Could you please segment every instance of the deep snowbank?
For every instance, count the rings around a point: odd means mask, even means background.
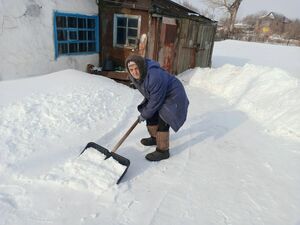
[[[299,79],[291,76],[286,72],[280,69],[247,64],[241,67],[230,65],[225,65],[217,69],[197,68],[188,72],[189,85],[193,86],[203,88],[214,94],[227,99],[229,103],[238,109],[244,111],[251,117],[259,122],[272,134],[295,139],[300,140],[300,106],[299,102],[300,96]]]
[[[216,68],[220,67],[226,64],[230,64],[238,66],[243,66],[247,64],[251,64],[263,66],[274,67],[282,69],[288,72],[293,76],[300,78],[300,66],[299,62],[300,56],[300,47],[294,46],[288,46],[260,43],[241,41],[233,40],[215,41],[212,63],[212,67]]]
[[[50,74],[46,76],[34,77],[13,81],[8,81],[0,82],[0,146],[1,152],[0,163],[3,167],[17,164],[29,158],[46,150],[54,152],[58,149],[64,148],[64,145],[70,140],[76,147],[76,143],[87,143],[100,137],[114,128],[115,125],[119,123],[126,114],[128,106],[127,102],[133,97],[134,91],[109,79],[98,76],[94,76],[75,70],[66,70]],[[86,142],[81,142],[83,138]],[[126,90],[126,95],[123,94]]]

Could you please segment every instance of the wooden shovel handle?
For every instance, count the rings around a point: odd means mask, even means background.
[[[111,152],[116,152],[119,147],[129,135],[132,131],[137,125],[139,123],[139,119],[137,119],[128,130],[124,135],[115,146]]]

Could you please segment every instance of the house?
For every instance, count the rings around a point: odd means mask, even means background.
[[[101,35],[100,39],[101,47],[99,64],[106,70],[112,70],[124,67],[124,61],[129,54],[136,53],[158,61],[165,69],[174,74],[177,74],[185,70],[196,66],[205,67],[209,67],[211,63],[212,54],[217,23],[181,5],[169,0],[99,0],[100,29]],[[106,72],[106,75],[115,78],[119,74]]]
[[[85,71],[88,64],[99,66],[109,71],[123,70],[125,58],[132,53],[137,53],[159,61],[164,68],[175,74],[196,66],[206,67],[211,65],[211,58],[216,27],[216,22],[209,19],[170,0],[82,0],[46,1],[17,0],[13,1],[0,1],[0,80],[5,80],[50,73],[60,70],[70,68]]]
[[[255,27],[256,33],[258,33],[264,36],[268,36],[278,33],[276,34],[280,34],[284,32],[286,23],[289,23],[289,19],[282,15],[274,12],[271,12],[266,15],[259,18]]]
[[[50,73],[69,68],[85,71],[87,64],[99,64],[99,23],[98,6],[95,0],[76,0],[50,1],[14,0],[16,1],[0,1],[0,80],[7,80]]]
[[[75,1],[71,0],[65,1],[56,1],[52,0],[46,1],[18,0],[12,1],[0,1],[0,80],[6,80],[51,73],[64,69],[70,68],[85,71],[87,63],[98,64],[99,60],[99,46],[98,42],[99,38],[98,29],[98,7],[95,0]]]

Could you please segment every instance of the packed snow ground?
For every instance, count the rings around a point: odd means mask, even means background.
[[[144,124],[139,124],[119,149],[117,153],[129,159],[131,164],[121,184],[111,184],[115,174],[120,172],[123,168],[116,168],[113,161],[104,165],[101,156],[96,154],[86,158],[79,155],[88,142],[93,141],[109,149],[113,147],[135,120],[138,114],[135,106],[143,99],[137,91],[102,77],[88,74],[73,70],[67,70],[38,77],[0,82],[0,225],[77,224],[138,225],[143,224],[185,224],[280,225],[300,225],[300,107],[299,70],[292,74],[273,65],[269,67],[250,64],[240,65],[233,60],[229,66],[223,61],[219,68],[188,70],[179,76],[184,84],[190,100],[189,114],[186,123],[178,133],[171,132],[171,158],[157,163],[152,163],[145,160],[144,155],[154,150],[154,147],[143,147],[138,140],[147,135]],[[242,58],[243,50],[248,51],[254,43],[230,42],[225,41],[216,44],[216,48],[213,58],[214,62],[220,60],[219,49],[240,45],[235,54],[236,59]],[[278,56],[282,49],[298,47],[286,47],[275,50],[270,44],[262,46]],[[268,50],[255,55],[255,60],[268,57]],[[292,61],[285,60],[287,67],[296,68]]]

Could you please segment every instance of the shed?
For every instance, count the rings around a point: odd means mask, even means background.
[[[124,70],[124,61],[129,54],[136,53],[155,60],[159,62],[161,66],[173,74],[177,74],[194,67],[210,67],[215,36],[217,25],[216,21],[211,20],[185,7],[170,0],[98,0],[100,20],[100,52],[99,63],[103,70],[107,70],[111,72],[101,72],[110,77],[118,79],[127,79],[126,74],[112,72]]]

